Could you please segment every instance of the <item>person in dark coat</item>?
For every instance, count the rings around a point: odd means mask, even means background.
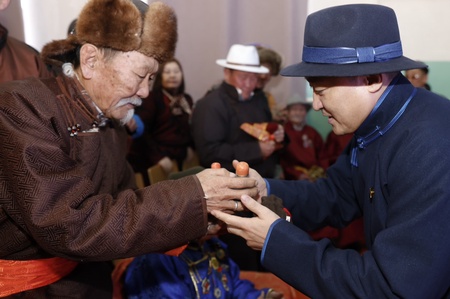
[[[260,90],[255,90],[260,74],[270,72],[267,68],[260,64],[258,53],[255,46],[235,44],[231,46],[226,59],[220,59],[215,62],[224,68],[224,80],[218,87],[209,92],[194,105],[191,127],[196,151],[201,165],[208,168],[212,163],[218,162],[229,171],[233,171],[232,161],[236,159],[245,160],[252,168],[256,169],[266,177],[274,177],[278,156],[276,144],[284,140],[284,130],[280,124],[276,124],[275,139],[260,140],[240,128],[242,124],[257,124],[268,123],[272,121],[272,116],[264,92]],[[228,246],[231,258],[237,263],[242,270],[262,270],[259,260],[259,253],[248,247],[243,239],[230,234],[226,234],[220,237]]]
[[[249,165],[267,177],[273,177],[275,173],[275,167],[278,159],[276,143],[284,141],[284,130],[280,124],[274,134],[277,140],[260,140],[249,134],[240,128],[243,123],[267,123],[272,121],[272,116],[264,92],[260,90],[255,90],[260,74],[269,72],[267,67],[260,65],[258,53],[255,46],[235,44],[231,46],[226,59],[219,59],[215,62],[224,68],[224,80],[218,87],[209,92],[195,104],[192,117],[192,132],[196,149],[202,166],[208,167],[214,162],[218,162],[226,169],[233,171],[232,160],[237,159],[245,160]]]
[[[354,133],[354,137],[336,162],[327,171],[327,177],[314,182],[300,181],[264,180],[254,171],[249,175],[258,179],[261,196],[273,194],[283,199],[284,206],[292,213],[292,223],[283,220],[247,196],[241,198],[242,203],[255,214],[255,218],[243,218],[218,212],[213,214],[228,225],[228,231],[243,237],[252,248],[263,250],[261,258],[263,266],[311,298],[450,298],[450,220],[450,170],[450,117],[450,101],[423,88],[416,88],[402,75],[401,70],[425,67],[424,65],[403,56],[396,16],[392,9],[381,5],[354,4],[327,8],[309,15],[306,21],[302,62],[287,67],[280,73],[285,76],[306,77],[313,90],[313,108],[322,112],[336,134]],[[327,225],[342,227],[362,215],[364,220],[364,230],[367,250],[362,254],[352,249],[336,249],[327,238],[314,242],[306,232]]]

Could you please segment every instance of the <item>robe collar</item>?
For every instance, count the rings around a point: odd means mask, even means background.
[[[355,140],[351,155],[351,163],[353,167],[358,167],[357,155],[359,151],[365,150],[373,142],[387,133],[401,117],[412,99],[418,90],[413,86],[410,83],[402,74],[398,74],[392,81],[388,87],[381,96],[377,103],[370,114],[362,124],[356,131],[354,135],[354,140]]]

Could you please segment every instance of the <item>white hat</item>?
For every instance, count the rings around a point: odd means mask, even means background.
[[[297,93],[295,94],[287,100],[287,107],[288,107],[295,104],[301,104],[311,106],[313,101],[311,97],[306,98],[301,96]]]
[[[255,46],[235,44],[231,46],[226,59],[220,59],[216,60],[217,64],[223,67],[231,69],[254,73],[268,73],[269,69],[265,67],[260,65],[259,55]]]

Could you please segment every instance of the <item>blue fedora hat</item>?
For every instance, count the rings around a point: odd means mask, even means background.
[[[396,15],[392,9],[385,6],[368,4],[353,4],[332,7],[321,10],[311,14],[307,17],[305,27],[303,53],[301,62],[287,67],[281,71],[281,75],[295,77],[337,77],[367,75],[425,67],[426,65],[403,56],[402,48]]]

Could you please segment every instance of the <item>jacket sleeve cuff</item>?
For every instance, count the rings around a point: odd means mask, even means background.
[[[279,222],[283,220],[283,219],[280,218],[275,221],[274,221],[270,227],[266,237],[264,243],[262,250],[261,257],[261,263],[264,259],[265,252],[268,242],[268,241],[270,238],[271,233],[273,229]]]

